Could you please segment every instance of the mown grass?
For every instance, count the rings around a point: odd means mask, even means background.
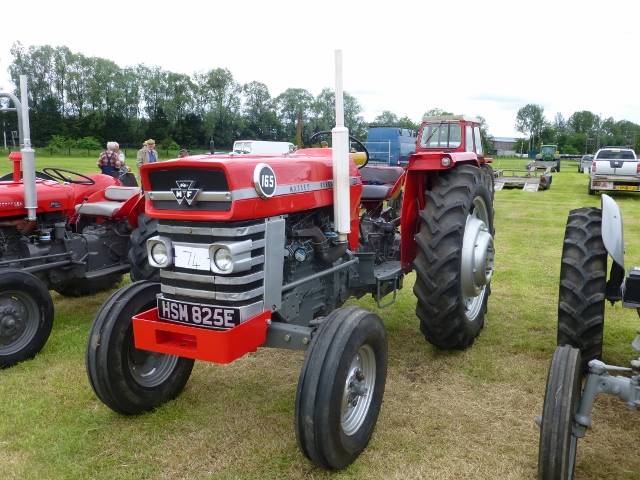
[[[559,262],[565,222],[569,209],[600,203],[586,194],[586,178],[566,163],[549,191],[532,193],[515,190],[496,192],[496,270],[485,328],[473,347],[463,352],[440,352],[425,342],[418,330],[409,276],[395,306],[381,312],[390,341],[390,361],[385,399],[374,437],[361,458],[344,472],[331,474],[312,467],[297,449],[293,428],[293,402],[302,353],[264,349],[227,366],[198,363],[182,396],[152,413],[128,418],[113,413],[95,398],[86,377],[83,361],[87,334],[94,313],[109,293],[73,300],[55,294],[56,324],[48,344],[37,358],[0,373],[0,478],[132,478],[359,478],[510,479],[535,478],[536,472],[538,431],[533,418],[540,413],[548,364],[554,348]],[[593,429],[579,446],[577,479],[637,479],[640,459],[632,447],[638,441],[638,424],[621,401],[603,398],[596,403]],[[629,344],[639,324],[636,313],[616,306],[607,308],[605,352],[607,362],[626,365],[633,353]],[[640,196],[617,195],[625,220],[628,265],[640,264]],[[37,166],[56,165],[85,172],[93,171],[94,159],[44,159]],[[356,303],[377,311],[370,299]],[[502,160],[495,165],[509,166],[518,161]]]

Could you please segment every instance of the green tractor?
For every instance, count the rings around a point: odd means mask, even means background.
[[[542,145],[540,152],[536,156],[534,164],[535,169],[545,170],[549,169],[553,172],[560,172],[560,153],[557,145]]]

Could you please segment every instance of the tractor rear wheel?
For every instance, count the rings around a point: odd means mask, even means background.
[[[434,178],[431,187],[425,193],[427,206],[419,213],[421,223],[419,232],[416,236],[417,254],[414,262],[416,280],[413,291],[417,298],[416,314],[420,320],[421,330],[427,340],[439,348],[448,349],[465,349],[471,345],[483,327],[493,270],[494,253],[493,240],[493,207],[490,193],[479,168],[471,165],[461,165]]]
[[[23,360],[34,357],[44,346],[51,332],[54,316],[54,309],[52,300],[47,287],[41,280],[32,274],[23,271],[7,269],[0,272],[0,368],[9,367]]]
[[[581,351],[582,367],[586,371],[589,360],[600,358],[602,354],[607,268],[607,254],[601,234],[602,212],[597,208],[579,208],[569,213],[565,232],[561,262],[558,313],[557,345],[569,345]]]
[[[303,453],[317,466],[329,469],[342,469],[352,463],[366,447],[374,430],[383,398],[386,377],[388,349],[385,331],[381,320],[377,315],[358,307],[347,307],[334,310],[322,322],[314,336],[306,354],[297,389],[295,407],[295,421],[298,444]]]
[[[116,273],[99,277],[87,279],[88,278],[74,278],[53,287],[55,291],[64,296],[73,297],[77,297],[94,294],[103,291],[112,289],[120,283],[122,279],[122,274]]]
[[[577,439],[573,432],[574,420],[580,400],[582,380],[580,353],[577,349],[567,346],[559,346],[555,350],[548,374],[540,431],[538,469],[538,479],[543,480],[573,480],[576,459]]]
[[[159,269],[151,266],[148,261],[148,254],[146,244],[147,240],[152,237],[157,235],[158,227],[158,220],[149,218],[144,214],[140,214],[138,218],[138,227],[131,233],[130,240],[130,246],[128,254],[130,265],[130,275],[132,282],[143,280],[147,280],[157,282],[159,281]]]
[[[156,296],[160,291],[160,284],[151,282],[138,282],[122,288],[115,292],[100,308],[91,327],[86,355],[86,368],[91,385],[99,399],[114,411],[128,415],[136,414],[151,410],[163,403],[176,397],[180,394],[187,382],[194,364],[194,360],[142,350],[135,348],[133,336],[132,316],[156,306]]]
[[[492,201],[494,200],[495,194],[494,183],[495,185],[494,173],[492,167],[488,164],[483,164],[480,168],[484,176],[487,188],[491,194]]]

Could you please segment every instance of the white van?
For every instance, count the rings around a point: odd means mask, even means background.
[[[253,140],[239,140],[234,142],[232,154],[250,154],[273,155],[277,155],[289,153],[295,150],[295,146],[290,142],[265,141]]]

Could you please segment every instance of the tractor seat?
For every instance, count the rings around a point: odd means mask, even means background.
[[[111,217],[117,214],[124,203],[132,197],[140,193],[141,189],[136,187],[110,186],[105,189],[105,201],[87,203],[76,205],[76,213],[85,215]]]
[[[377,166],[365,166],[360,169],[363,183],[362,200],[385,200],[390,194],[392,189],[396,182],[405,171],[403,167]]]

